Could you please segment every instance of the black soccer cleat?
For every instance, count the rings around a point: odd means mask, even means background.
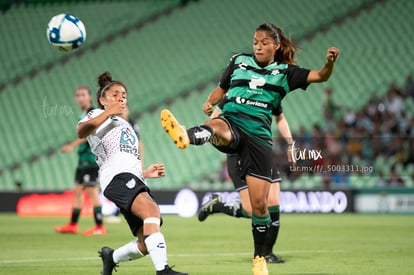
[[[209,215],[213,213],[213,207],[216,203],[221,202],[222,202],[222,199],[220,195],[216,194],[212,194],[209,200],[204,204],[201,207],[198,214],[198,220],[201,222],[205,220]]]
[[[158,271],[157,270],[156,275],[190,275],[187,273],[183,273],[175,271],[170,267],[167,265],[165,265],[164,269],[160,271]]]
[[[112,271],[114,270],[116,271],[117,264],[113,262],[113,255],[114,249],[107,247],[103,247],[97,252],[99,253],[99,257],[101,257],[103,265],[103,268],[101,272],[102,275],[112,275]]]
[[[280,264],[285,263],[285,261],[277,257],[275,254],[271,253],[269,255],[265,256],[265,259],[267,263],[272,264]]]

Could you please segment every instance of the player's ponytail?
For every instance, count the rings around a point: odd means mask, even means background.
[[[118,81],[114,81],[110,72],[107,71],[98,76],[97,80],[99,87],[97,94],[97,102],[99,107],[103,109],[104,109],[104,107],[100,102],[100,98],[105,96],[106,91],[114,84],[118,84],[123,86],[125,89],[126,91],[126,87],[122,82]]]
[[[270,35],[275,41],[276,43],[280,43],[280,48],[276,51],[275,56],[275,61],[279,63],[290,64],[294,64],[296,63],[294,55],[295,55],[296,46],[290,38],[286,37],[282,29],[271,23],[267,23],[259,26],[256,31],[260,30],[267,31]]]

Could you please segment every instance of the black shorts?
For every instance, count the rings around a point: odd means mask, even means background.
[[[229,127],[233,137],[233,142],[227,146],[217,146],[213,144],[219,151],[229,154],[238,154],[240,157],[240,163],[242,179],[244,179],[246,175],[248,175],[271,182],[272,180],[272,147],[259,142],[238,129],[237,125],[227,118],[222,115],[216,118],[225,121]]]
[[[93,186],[97,185],[97,181],[99,168],[77,168],[75,174],[75,183],[81,184],[85,186]]]
[[[227,155],[227,165],[228,173],[231,179],[235,189],[238,192],[247,188],[247,184],[242,174],[242,169],[240,165],[240,157],[236,154],[231,154]],[[280,183],[282,180],[279,171],[273,168],[272,171],[271,183]]]
[[[137,195],[143,192],[146,192],[151,195],[148,186],[144,183],[137,177],[130,173],[122,173],[115,176],[105,189],[104,192],[105,197],[115,203],[120,209],[120,211],[124,216],[128,224],[133,235],[136,236],[137,232],[143,225],[143,220],[131,212],[131,206],[133,202]]]

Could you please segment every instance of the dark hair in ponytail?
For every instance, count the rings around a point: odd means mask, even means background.
[[[104,97],[107,90],[114,84],[118,84],[124,87],[126,91],[126,87],[122,82],[113,80],[110,72],[107,71],[98,76],[97,80],[99,87],[98,91],[97,92],[97,102],[99,107],[103,109],[104,107],[100,102],[100,97]]]
[[[275,56],[275,61],[279,63],[292,64],[296,63],[294,55],[297,47],[296,46],[291,39],[285,36],[282,29],[271,23],[267,23],[259,26],[255,31],[267,31],[271,37],[275,40],[275,43],[280,43],[280,48],[276,51]]]

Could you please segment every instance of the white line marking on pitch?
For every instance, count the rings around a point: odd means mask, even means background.
[[[51,262],[83,261],[97,260],[100,258],[97,256],[95,257],[89,257],[67,258],[53,258],[27,259],[5,260],[0,260],[0,264],[7,264],[28,263]],[[210,253],[212,254],[204,253],[182,254],[169,254],[169,256],[174,257],[206,257],[210,256],[221,257],[247,256],[252,254],[250,253],[235,253],[229,252],[227,253]],[[305,254],[316,253],[344,253],[346,250],[288,250],[286,251],[278,251],[278,254],[300,254],[307,253]]]

